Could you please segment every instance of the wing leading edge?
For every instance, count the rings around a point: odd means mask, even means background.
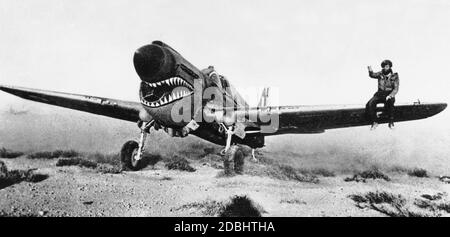
[[[365,114],[365,106],[359,105],[325,105],[321,106],[291,106],[269,107],[259,109],[255,108],[239,112],[244,113],[250,118],[254,118],[278,116],[278,128],[276,128],[276,123],[258,121],[252,121],[259,127],[266,126],[268,127],[273,126],[275,132],[268,132],[263,135],[274,135],[292,133],[320,133],[325,131],[323,130],[359,126],[370,125],[370,123]],[[439,113],[447,107],[447,103],[405,103],[403,104],[396,104],[395,109],[395,122],[415,120],[427,118]],[[381,114],[379,123],[387,123],[389,120]],[[381,112],[383,108],[377,108]],[[265,131],[261,130],[262,134]]]
[[[20,97],[26,99],[39,102],[63,107],[82,111],[105,116],[128,121],[133,122],[137,122],[139,119],[139,113],[142,108],[141,104],[137,102],[132,102],[106,98],[84,95],[59,92],[19,87],[0,85],[0,89],[6,92]]]

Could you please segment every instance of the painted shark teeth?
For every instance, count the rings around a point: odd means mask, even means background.
[[[156,101],[148,101],[141,97],[141,103],[149,107],[157,107],[165,105],[171,103],[176,100],[178,100],[193,93],[193,87],[188,83],[179,77],[173,77],[160,82],[152,83],[145,82],[149,87],[156,88],[165,85],[169,86],[173,88],[169,93],[166,93],[160,98]]]
[[[193,90],[193,87],[188,83],[181,78],[179,77],[171,77],[171,78],[161,81],[155,83],[151,83],[145,82],[147,85],[151,87],[156,88],[165,84],[165,85],[172,86],[181,86],[186,87],[192,90]]]

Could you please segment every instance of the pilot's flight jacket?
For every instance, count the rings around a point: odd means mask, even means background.
[[[397,93],[399,88],[399,78],[398,73],[392,73],[388,76],[383,74],[382,71],[378,72],[375,72],[369,71],[369,75],[371,78],[378,79],[378,91],[388,92],[391,91],[390,96],[394,98]]]

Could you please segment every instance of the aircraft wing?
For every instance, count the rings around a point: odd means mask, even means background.
[[[0,89],[6,92],[20,97],[26,99],[44,103],[82,111],[114,118],[133,122],[137,122],[139,119],[139,113],[142,108],[141,104],[137,102],[132,102],[112,99],[92,96],[58,92],[18,87],[0,85]]]
[[[247,126],[246,130],[255,131],[261,131],[266,136],[291,133],[321,133],[328,129],[332,129],[367,125],[371,124],[365,115],[365,106],[361,105],[322,105],[320,106],[286,106],[259,108],[251,108],[246,111],[237,111],[238,115],[244,113],[251,122],[246,124]],[[395,104],[395,122],[423,119],[434,115],[442,111],[447,107],[447,103],[421,103],[418,102],[414,103]],[[381,115],[379,123],[388,123],[387,117]],[[269,120],[272,122],[267,122],[271,116],[276,119]],[[263,131],[263,126],[270,129]],[[262,122],[260,118],[265,118]],[[376,110],[382,110],[382,107]],[[252,119],[252,118],[259,118],[256,120]]]

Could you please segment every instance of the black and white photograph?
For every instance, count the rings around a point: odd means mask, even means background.
[[[264,217],[450,217],[450,116],[447,104],[450,99],[450,2],[445,0],[428,1],[424,0],[341,0],[296,1],[254,0],[231,1],[223,0],[134,0],[76,0],[0,0],[0,217],[177,217],[169,231],[207,233],[217,231],[277,232],[281,228]],[[253,221],[218,222],[210,226],[184,221],[185,217],[216,219],[232,217],[251,217]]]

